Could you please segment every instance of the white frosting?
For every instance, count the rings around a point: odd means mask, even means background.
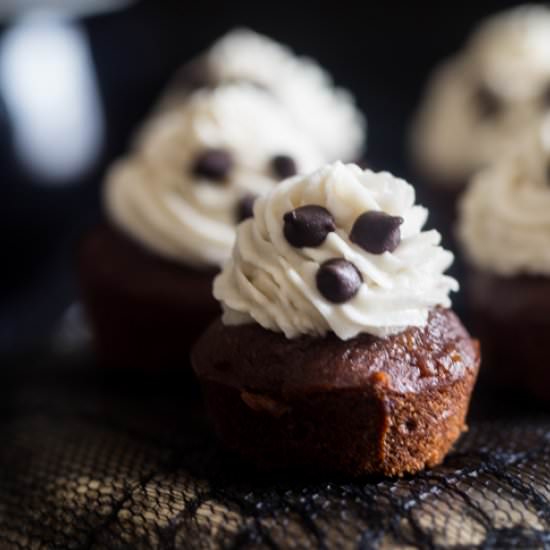
[[[288,111],[298,126],[313,139],[327,160],[358,160],[363,150],[365,138],[366,124],[365,119],[355,105],[352,95],[346,90],[335,87],[330,75],[325,71],[312,59],[295,56],[290,49],[264,36],[247,29],[235,29],[216,42],[204,56],[205,63],[210,77],[214,82],[224,82],[242,79],[249,80],[265,87]]]
[[[332,330],[340,339],[349,339],[362,332],[382,337],[399,332],[410,326],[425,326],[430,309],[437,305],[450,307],[449,292],[458,289],[457,281],[443,274],[453,261],[453,255],[439,246],[440,236],[436,230],[422,231],[428,210],[415,204],[415,193],[412,186],[386,172],[376,173],[338,162],[326,166],[307,176],[297,176],[286,181],[255,203],[253,218],[240,225],[232,258],[214,282],[214,296],[222,302],[224,311],[223,322],[230,325],[256,322],[267,329],[284,333],[289,339],[303,334],[320,335]],[[310,204],[324,206],[334,216],[337,231],[329,233],[323,244],[316,248],[295,248],[288,243],[283,234],[283,215],[295,208]],[[404,219],[401,229],[401,242],[395,250],[378,255],[369,253],[350,241],[349,233],[358,216],[369,210],[380,210]],[[355,296],[343,304],[332,304],[322,296],[316,287],[316,274],[321,263],[332,258],[344,258],[354,264],[363,277],[363,283]]]
[[[502,159],[476,175],[461,200],[458,235],[468,259],[477,267],[503,276],[513,276],[523,274],[550,276],[550,182],[548,178],[549,157],[538,142],[540,146],[524,144],[516,155]]]
[[[132,154],[115,165],[108,176],[105,195],[106,206],[111,219],[125,231],[158,254],[198,268],[220,266],[230,255],[235,236],[236,212],[238,200],[249,193],[260,195],[279,182],[271,172],[270,161],[276,155],[287,154],[295,160],[299,171],[309,171],[322,164],[322,157],[308,139],[299,132],[280,105],[267,94],[251,86],[240,84],[195,92],[185,103],[158,116],[148,124]],[[192,173],[192,167],[198,155],[209,148],[223,148],[232,155],[234,166],[227,181],[222,183],[211,182]]]
[[[456,57],[446,62],[435,74],[429,86],[412,133],[412,147],[419,164],[430,174],[444,183],[460,183],[472,173],[501,155],[513,143],[518,132],[534,124],[550,106],[550,95],[545,103],[543,96],[550,91],[550,9],[544,6],[527,5],[512,9],[489,19],[473,34],[464,50]],[[502,106],[497,116],[482,117],[475,93],[482,87],[495,94]]]

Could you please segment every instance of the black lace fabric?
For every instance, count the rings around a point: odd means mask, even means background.
[[[73,548],[358,548],[539,548],[550,547],[550,420],[543,414],[489,420],[475,412],[470,428],[443,465],[415,476],[396,480],[384,479],[310,479],[289,475],[263,475],[250,470],[220,450],[211,434],[190,379],[173,374],[141,375],[130,371],[113,373],[77,363],[55,368],[27,361],[5,366],[0,398],[0,549]]]

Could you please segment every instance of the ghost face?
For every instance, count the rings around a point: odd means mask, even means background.
[[[550,112],[550,10],[537,8],[535,12],[523,9],[514,11],[489,21],[474,34],[463,52],[445,64],[436,74],[430,85],[427,97],[419,115],[413,145],[418,160],[425,170],[450,185],[460,185],[474,172],[489,162],[513,151],[523,135],[539,124],[543,116]]]

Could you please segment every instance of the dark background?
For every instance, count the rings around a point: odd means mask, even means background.
[[[137,3],[123,10],[85,18],[80,21],[89,40],[107,126],[101,157],[93,169],[62,186],[45,186],[18,166],[13,154],[9,115],[0,109],[0,351],[26,348],[46,337],[76,293],[71,270],[79,235],[99,217],[99,189],[106,164],[124,151],[132,130],[146,114],[165,83],[180,65],[204,49],[219,36],[236,25],[245,25],[289,45],[298,53],[312,56],[331,72],[337,83],[352,90],[369,123],[368,158],[374,167],[388,169],[400,175],[410,176],[406,161],[405,133],[430,71],[439,61],[458,49],[476,22],[488,14],[518,3],[505,1],[449,2],[385,2],[353,4],[335,2],[322,6],[311,3],[290,3],[251,1],[218,2],[156,1]],[[0,39],[11,23],[5,21],[0,28]]]

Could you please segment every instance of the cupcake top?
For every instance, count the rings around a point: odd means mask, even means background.
[[[419,163],[431,176],[448,185],[458,185],[473,172],[501,155],[515,138],[518,131],[535,123],[550,107],[550,8],[539,5],[528,5],[518,7],[492,17],[478,28],[471,37],[463,51],[443,65],[435,74],[429,86],[412,135],[412,147]]]
[[[311,59],[297,56],[288,48],[264,36],[247,29],[235,29],[217,41],[192,67],[192,79],[214,84],[244,80],[265,88],[286,108],[300,129],[314,141],[326,160],[358,160],[363,150],[365,135],[365,120],[355,105],[353,98],[347,90],[335,87],[330,75]],[[190,76],[188,70],[184,75]]]
[[[453,255],[439,246],[439,232],[422,230],[428,214],[426,209],[415,204],[415,193],[412,186],[386,172],[376,173],[336,161],[306,176],[297,176],[286,180],[254,204],[254,217],[240,224],[232,257],[215,281],[214,294],[224,308],[223,323],[231,325],[255,322],[267,329],[284,333],[288,339],[303,335],[322,336],[331,330],[343,341],[365,332],[381,337],[400,332],[409,326],[425,326],[430,309],[438,305],[450,307],[449,292],[458,289],[457,281],[443,274],[453,261]]]
[[[476,267],[501,276],[533,275],[550,276],[550,167],[548,121],[538,139],[525,141],[514,156],[507,156],[481,171],[473,178],[459,205],[458,236],[468,259]]]
[[[234,84],[217,88],[197,90],[183,104],[156,117],[148,124],[133,152],[114,166],[107,177],[105,199],[108,215],[117,226],[157,254],[193,267],[206,269],[220,266],[230,255],[234,240],[236,223],[250,215],[254,198],[267,191],[285,177],[314,169],[322,163],[322,157],[310,140],[297,129],[282,107],[265,92],[245,84]]]

